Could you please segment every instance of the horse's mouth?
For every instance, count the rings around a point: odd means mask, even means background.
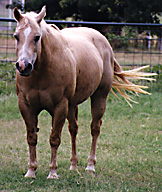
[[[26,77],[30,76],[30,74],[20,73],[19,71],[20,76],[22,76]]]

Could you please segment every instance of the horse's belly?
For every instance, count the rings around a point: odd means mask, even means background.
[[[92,42],[85,42],[87,43],[80,44],[80,46],[75,48],[74,54],[77,62],[76,66],[77,70],[77,77],[75,94],[73,98],[73,101],[78,104],[82,102],[92,95],[95,91],[99,85],[101,81],[103,73],[103,59],[101,55]]]
[[[81,103],[91,96],[95,91],[98,87],[101,81],[102,77],[102,70],[91,71],[87,69],[87,70],[83,72],[85,74],[80,74],[80,75],[77,80],[76,90],[74,95],[73,99],[75,102],[75,103],[79,104]]]
[[[76,104],[80,104],[81,103],[87,99],[93,94],[94,90],[90,88],[89,89],[87,85],[85,88],[81,88],[80,90],[76,91],[75,96],[74,94],[73,100]]]

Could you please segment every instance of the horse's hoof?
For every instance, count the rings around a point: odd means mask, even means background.
[[[90,176],[95,177],[95,171],[94,166],[90,167],[92,166],[87,166],[86,170],[87,172],[88,174],[89,172],[89,175],[92,175]]]
[[[58,179],[59,176],[58,176],[56,172],[52,173],[53,172],[50,172],[47,178],[48,179]]]
[[[29,169],[25,175],[26,178],[36,178],[35,173],[35,171]]]
[[[78,171],[78,167],[73,165],[71,165],[70,168],[70,170]]]

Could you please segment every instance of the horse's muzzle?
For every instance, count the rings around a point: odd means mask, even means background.
[[[29,76],[32,71],[33,67],[33,65],[32,64],[27,62],[27,61],[23,59],[17,62],[16,63],[16,69],[20,72],[18,73],[22,76]]]

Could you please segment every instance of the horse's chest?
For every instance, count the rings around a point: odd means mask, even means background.
[[[59,101],[61,96],[62,95],[60,91],[54,92],[56,91],[48,90],[30,90],[30,92],[26,95],[26,99],[30,106],[36,108],[34,107],[39,108],[49,110],[55,107]]]

